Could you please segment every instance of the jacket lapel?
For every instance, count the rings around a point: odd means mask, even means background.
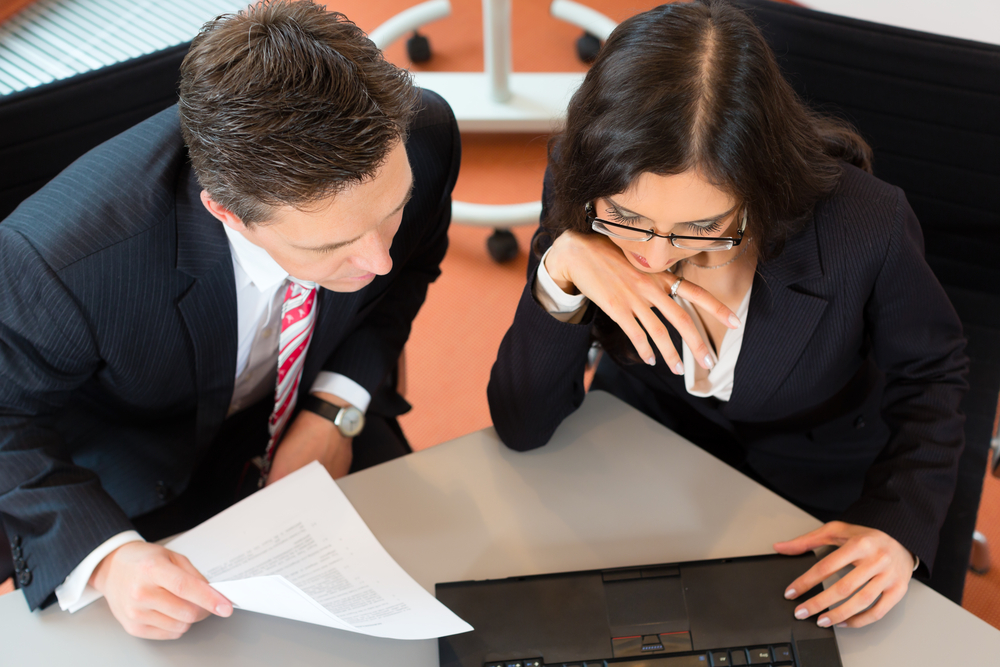
[[[199,198],[201,189],[190,168],[186,167],[178,180],[177,201],[177,269],[193,278],[192,284],[178,300],[177,304],[192,343],[197,391],[197,445],[205,445],[211,440],[226,417],[234,388],[238,330],[234,271],[228,242],[220,223],[206,211]]]
[[[810,294],[802,284],[821,277],[823,273],[815,226],[811,220],[804,230],[788,241],[783,252],[775,259],[760,265],[754,278],[742,350],[755,352],[741,354],[736,365],[732,397],[722,411],[733,421],[753,420],[789,375],[811,338],[828,304],[826,299]]]

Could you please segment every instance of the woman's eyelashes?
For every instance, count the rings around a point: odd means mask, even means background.
[[[711,234],[719,231],[721,227],[721,222],[717,220],[705,225],[700,225],[691,223],[687,223],[687,227],[699,235],[707,234]]]
[[[720,231],[722,225],[720,220],[714,220],[706,224],[684,223],[677,225],[683,229],[676,230],[672,233],[679,235],[709,235]],[[627,216],[617,209],[613,208],[608,208],[605,214],[610,220],[619,224],[636,227],[639,224],[640,216]]]
[[[612,221],[629,226],[637,226],[640,219],[638,216],[627,216],[618,210],[613,208],[608,208],[606,214]]]

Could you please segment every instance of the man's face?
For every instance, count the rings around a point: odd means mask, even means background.
[[[397,142],[381,167],[372,179],[351,186],[332,197],[319,201],[303,210],[287,206],[275,207],[270,221],[248,228],[230,212],[211,200],[206,192],[202,192],[202,200],[208,210],[225,224],[265,251],[294,278],[314,282],[335,292],[354,292],[366,286],[378,275],[385,275],[392,269],[390,247],[401,222],[404,206],[410,197],[413,179],[403,142]]]

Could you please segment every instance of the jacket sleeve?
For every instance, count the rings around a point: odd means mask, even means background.
[[[591,341],[591,330],[595,308],[592,303],[579,324],[563,323],[552,316],[534,299],[533,292],[540,255],[546,248],[540,248],[540,254],[531,253],[529,258],[527,281],[515,313],[514,321],[502,340],[497,359],[493,366],[487,391],[490,410],[494,426],[502,441],[510,448],[523,451],[539,447],[547,443],[560,423],[580,406],[585,396],[584,372]],[[547,173],[543,193],[543,207],[540,226],[534,240],[546,241],[545,222],[549,197],[550,180]]]
[[[919,223],[901,191],[897,190],[896,216],[886,255],[864,312],[875,361],[887,376],[881,410],[891,437],[866,473],[862,496],[843,514],[843,521],[874,527],[891,535],[920,558],[929,571],[933,566],[939,533],[955,489],[958,460],[964,445],[964,417],[958,407],[968,387],[965,378],[969,368],[961,322],[943,289],[924,259],[923,240]]]
[[[429,284],[440,275],[439,267],[448,247],[448,230],[451,219],[451,196],[459,171],[461,152],[458,126],[450,107],[437,95],[423,91],[425,111],[411,130],[408,150],[414,181],[414,193],[402,224],[415,230],[412,234],[401,229],[393,243],[409,246],[397,273],[394,269],[390,284],[378,298],[378,302],[340,343],[323,365],[323,370],[341,374],[355,381],[373,395],[396,365],[409,336],[413,320],[424,302]],[[400,260],[394,255],[394,263]]]
[[[15,231],[0,224],[0,354],[0,518],[10,541],[20,543],[23,565],[16,576],[32,610],[44,604],[73,568],[106,539],[132,527],[124,512],[103,489],[96,474],[73,463],[62,436],[52,427],[55,417],[68,403],[72,393],[99,370],[100,356],[89,326],[73,297],[26,239]]]

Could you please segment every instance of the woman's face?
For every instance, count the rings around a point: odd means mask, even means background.
[[[645,172],[624,192],[595,200],[595,217],[614,223],[655,230],[656,234],[707,237],[737,236],[739,210],[734,210],[735,202],[729,195],[710,183],[696,171],[688,171],[680,174],[663,176]],[[640,271],[652,273],[665,271],[681,260],[703,254],[711,259],[696,260],[700,263],[716,264],[726,261],[740,250],[737,246],[728,251],[705,252],[676,248],[665,238],[655,238],[644,242],[609,238],[621,248],[626,258]]]

